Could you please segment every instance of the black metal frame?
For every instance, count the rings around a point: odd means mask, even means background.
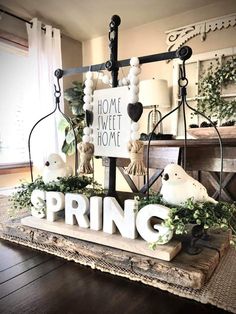
[[[187,142],[185,108],[187,106],[196,113],[200,114],[210,122],[217,132],[219,139],[221,154],[220,188],[219,195],[220,197],[222,183],[223,161],[223,154],[222,141],[219,132],[210,119],[187,104],[186,99],[186,87],[188,83],[185,73],[185,61],[191,57],[192,53],[191,47],[184,46],[175,51],[162,53],[139,57],[139,63],[142,64],[161,61],[170,60],[177,58],[183,61],[183,68],[179,82],[179,86],[181,87],[181,103],[158,121],[151,134],[154,134],[155,131],[158,126],[164,119],[182,106],[183,110],[184,118],[185,142],[184,149],[184,169],[186,165],[186,152]],[[111,19],[109,26],[109,38],[110,58],[111,59],[104,63],[81,67],[72,68],[64,70],[58,68],[54,73],[57,79],[59,87],[59,80],[63,77],[89,71],[98,71],[106,69],[111,72],[112,80],[112,87],[118,87],[118,76],[119,68],[125,67],[130,65],[130,59],[126,59],[119,61],[117,57],[118,53],[118,27],[121,22],[120,16],[114,15]],[[116,186],[116,158],[112,157],[109,157],[109,185],[107,195],[117,197]],[[30,145],[30,140],[32,132],[36,125],[41,121],[55,112],[57,108],[68,121],[69,118],[61,112],[59,104],[60,95],[56,94],[58,92],[55,88],[56,106],[54,111],[41,119],[34,125],[30,133],[28,143],[31,173],[31,177],[33,181],[32,169]],[[149,163],[150,143],[152,139],[152,135],[149,138],[147,150],[147,183],[148,185],[147,194],[149,198]],[[77,151],[76,149],[75,160],[75,174],[77,170]],[[72,124],[71,126],[73,130],[76,144],[76,137]],[[182,86],[180,84],[181,79],[185,82]]]
[[[219,200],[221,197],[222,185],[223,163],[223,148],[222,139],[220,134],[216,126],[215,125],[206,115],[192,107],[187,103],[186,97],[187,93],[186,88],[188,84],[188,79],[186,78],[185,63],[186,59],[183,59],[183,62],[182,67],[180,70],[180,77],[178,81],[178,85],[180,89],[180,94],[181,100],[177,107],[172,110],[169,112],[158,121],[154,127],[150,135],[148,140],[147,151],[147,185],[149,181],[149,162],[150,148],[150,144],[157,128],[162,122],[164,119],[182,107],[183,111],[184,125],[184,141],[183,164],[183,168],[186,169],[186,160],[187,140],[187,134],[186,115],[185,106],[186,106],[196,114],[200,115],[206,119],[211,125],[215,130],[218,136],[220,151],[220,158],[221,162],[220,167],[219,193]],[[148,184],[147,193],[147,198],[149,198],[149,190],[150,186]]]
[[[130,66],[130,59],[126,59],[119,61],[117,60],[118,50],[118,27],[121,21],[119,16],[115,15],[111,18],[110,26],[109,35],[110,60],[104,63],[81,67],[72,68],[64,70],[59,69],[55,72],[55,76],[59,79],[66,76],[82,73],[89,71],[94,71],[107,70],[111,72],[112,80],[112,87],[118,87],[118,76],[119,68]],[[172,52],[168,52],[139,57],[139,63],[142,64],[161,61],[170,60],[177,58],[179,58],[182,60],[186,60],[191,57],[192,51],[190,47],[184,46],[177,50]],[[116,158],[112,157],[109,157],[109,184],[108,191],[107,195],[117,197],[116,188]]]

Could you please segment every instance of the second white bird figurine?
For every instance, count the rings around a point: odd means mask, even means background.
[[[61,177],[68,177],[66,176],[72,175],[72,171],[71,167],[66,166],[66,164],[63,160],[60,155],[54,153],[49,155],[45,164],[43,171],[43,182],[46,184],[52,181],[58,181],[58,178]]]
[[[176,205],[180,205],[184,203],[191,198],[195,202],[206,202],[217,203],[217,201],[210,197],[207,192],[206,188],[199,182],[186,173],[184,169],[180,166],[176,164],[168,164],[164,169],[162,180],[162,187],[160,193],[163,197],[163,200],[171,204]]]

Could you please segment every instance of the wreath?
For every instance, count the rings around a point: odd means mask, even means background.
[[[235,119],[236,117],[236,97],[232,100],[227,100],[221,97],[221,92],[222,86],[226,87],[230,84],[236,84],[236,57],[233,57],[228,60],[222,65],[220,65],[219,60],[216,67],[212,65],[208,68],[208,73],[200,82],[200,87],[199,96],[202,97],[198,100],[197,109],[212,119],[215,118],[221,120],[226,119],[224,120]]]

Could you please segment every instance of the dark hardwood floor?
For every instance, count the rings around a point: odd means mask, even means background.
[[[140,314],[138,313],[150,314],[154,313],[161,314],[187,313],[198,314],[212,313],[217,314],[226,312],[210,305],[204,305],[200,303],[186,299],[178,297],[167,292],[119,277],[88,268],[72,262],[68,262],[62,259],[5,241],[0,240],[0,314],[13,313],[21,314],[24,313],[34,313],[41,314],[56,313],[71,314],[69,313],[90,314],[114,314],[118,313],[127,314]]]

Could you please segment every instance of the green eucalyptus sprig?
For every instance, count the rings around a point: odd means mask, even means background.
[[[62,177],[57,181],[53,181],[49,183],[45,184],[42,179],[42,177],[38,177],[34,182],[25,182],[16,188],[16,192],[13,193],[10,199],[11,203],[11,206],[14,211],[26,210],[30,210],[32,205],[31,202],[31,196],[32,192],[36,189],[47,191],[56,191],[64,193],[69,193],[67,192],[75,193],[79,193],[83,194],[87,196],[100,195],[104,192],[100,184],[94,181],[91,177],[83,176],[70,176],[68,177]]]
[[[220,96],[222,92],[222,87],[227,87],[228,84],[236,84],[236,57],[233,57],[227,60],[225,64],[221,65],[219,59],[215,68],[212,64],[207,70],[207,74],[202,79],[199,84],[199,93],[200,99],[198,100],[197,109],[202,112],[206,115],[211,118],[215,118],[220,120],[225,119],[227,120],[236,118],[236,98],[230,101]]]
[[[163,225],[169,228],[175,232],[175,234],[182,234],[187,233],[187,225],[191,224],[195,224],[202,225],[204,229],[212,228],[231,229],[234,243],[236,242],[236,203],[219,202],[215,204],[207,202],[203,203],[195,202],[194,203],[192,199],[188,199],[183,205],[179,206],[174,206],[165,202],[160,194],[152,195],[147,199],[146,197],[140,198],[138,203],[138,207],[141,208],[149,204],[160,204],[170,208],[169,218],[164,221]]]

